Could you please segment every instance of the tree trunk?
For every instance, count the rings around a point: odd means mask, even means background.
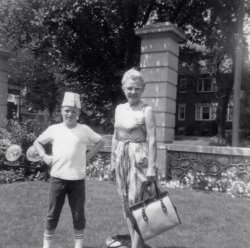
[[[227,112],[227,108],[229,100],[229,96],[223,96],[218,99],[217,117],[217,145],[225,145],[226,141],[225,132],[225,128]]]
[[[233,83],[232,76],[232,75],[224,77],[225,76],[217,75],[216,79],[218,83],[217,98],[218,103],[217,114],[216,121],[217,119],[217,138],[216,145],[218,145],[222,146],[227,144],[228,143],[226,139],[225,132],[226,125],[227,109],[232,90]]]

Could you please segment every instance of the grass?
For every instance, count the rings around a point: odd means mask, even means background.
[[[169,190],[173,201],[177,207],[182,223],[182,224],[147,242],[153,247],[164,248],[245,248],[249,247],[250,241],[250,221],[249,200],[238,198],[233,199],[221,193],[206,193],[201,191],[181,190]],[[47,204],[48,183],[39,181],[34,182],[29,182],[15,183],[7,185],[0,185],[0,192],[1,197],[0,206],[0,247],[9,248],[35,248],[42,247],[42,239],[44,224],[44,218],[46,214]],[[87,193],[86,212],[87,224],[85,232],[85,248],[91,248],[104,247],[105,239],[110,235],[127,233],[126,225],[123,219],[120,200],[117,194],[115,184],[111,182],[86,181]],[[63,210],[57,231],[54,248],[67,248],[73,246],[71,217],[68,204],[66,204]]]

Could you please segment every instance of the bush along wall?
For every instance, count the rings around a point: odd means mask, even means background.
[[[9,120],[5,128],[0,128],[0,183],[10,183],[18,181],[31,180],[36,180],[34,179],[43,180],[48,180],[48,168],[45,164],[40,161],[35,163],[27,160],[26,155],[27,150],[33,143],[36,138],[36,135],[28,130],[28,128],[25,123],[21,123],[15,120]],[[21,147],[22,151],[21,156],[17,160],[13,161],[8,161],[5,156],[7,149],[12,145],[17,145]]]
[[[26,159],[24,155],[23,155],[17,160],[12,162],[8,161],[5,159],[1,160],[0,165],[0,184],[6,183],[10,183],[20,181],[28,181],[39,180],[43,180],[47,181],[49,178],[49,167],[47,166],[42,162],[31,162]]]
[[[100,181],[111,181],[115,180],[114,173],[113,175],[110,171],[110,152],[99,152],[87,165],[86,169],[87,169],[86,173],[87,175],[87,179],[97,179]]]
[[[29,127],[29,123],[21,123],[15,120],[11,120],[7,122],[6,128],[0,128],[0,184],[5,183],[10,183],[18,181],[33,180],[43,180],[47,181],[49,178],[49,174],[50,168],[44,163],[42,161],[34,162],[29,161],[26,156],[27,149],[31,146],[36,138],[36,136]],[[114,180],[114,175],[110,174],[109,170],[110,164],[110,152],[99,152],[96,157],[91,160],[87,165],[87,179],[108,180]],[[15,161],[11,162],[6,160],[5,154],[7,149],[14,144],[19,145],[22,149],[22,153],[20,157]],[[46,152],[51,153],[51,146],[47,145],[45,148]]]
[[[250,197],[250,148],[244,148],[220,147],[208,146],[189,146],[169,144],[167,148],[168,157],[167,168],[167,174],[171,182],[172,186],[177,183],[195,189],[209,190],[225,192],[234,196],[238,195]]]
[[[6,128],[0,128],[0,184],[6,183],[10,183],[19,181],[34,180],[43,180],[47,181],[49,178],[49,174],[50,168],[44,163],[42,161],[34,162],[29,161],[26,156],[27,149],[31,146],[36,138],[35,134],[29,130],[29,125],[13,120],[7,122]],[[101,152],[87,164],[87,179],[108,180],[114,180],[114,175],[111,175],[109,171],[110,163],[110,153],[105,152]],[[20,157],[15,161],[7,161],[5,154],[7,149],[14,144],[18,145],[22,148],[22,153]],[[51,151],[51,146],[46,146],[45,149],[49,154]]]
[[[28,161],[24,155],[16,161],[10,162],[5,159],[4,153],[2,153],[0,165],[0,184],[7,183],[11,183],[21,181],[25,181],[42,180],[46,181],[49,180],[50,174],[49,176],[50,168],[46,164],[40,161],[38,162],[32,162]],[[86,170],[86,178],[92,180],[94,179],[100,181],[111,181],[115,180],[114,174],[111,174],[109,169],[110,167],[110,153],[100,152],[91,161],[87,163]]]

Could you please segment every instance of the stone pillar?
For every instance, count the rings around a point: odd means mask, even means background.
[[[7,106],[8,88],[8,79],[9,65],[8,60],[10,56],[10,53],[0,45],[0,127],[3,127],[5,124],[4,120],[7,116]]]
[[[141,28],[135,30],[136,34],[141,37],[141,47],[140,66],[146,82],[146,87],[143,96],[143,100],[154,108],[156,120],[156,134],[158,151],[157,152],[157,160],[161,174],[165,174],[167,158],[167,152],[166,143],[171,143],[174,139],[175,118],[176,108],[176,99],[177,77],[178,71],[179,41],[186,38],[172,23],[155,23],[157,24],[147,25]]]

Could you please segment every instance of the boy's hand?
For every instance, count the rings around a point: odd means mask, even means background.
[[[48,166],[52,166],[53,158],[52,156],[45,154],[44,154],[42,158],[42,161],[46,163]]]

